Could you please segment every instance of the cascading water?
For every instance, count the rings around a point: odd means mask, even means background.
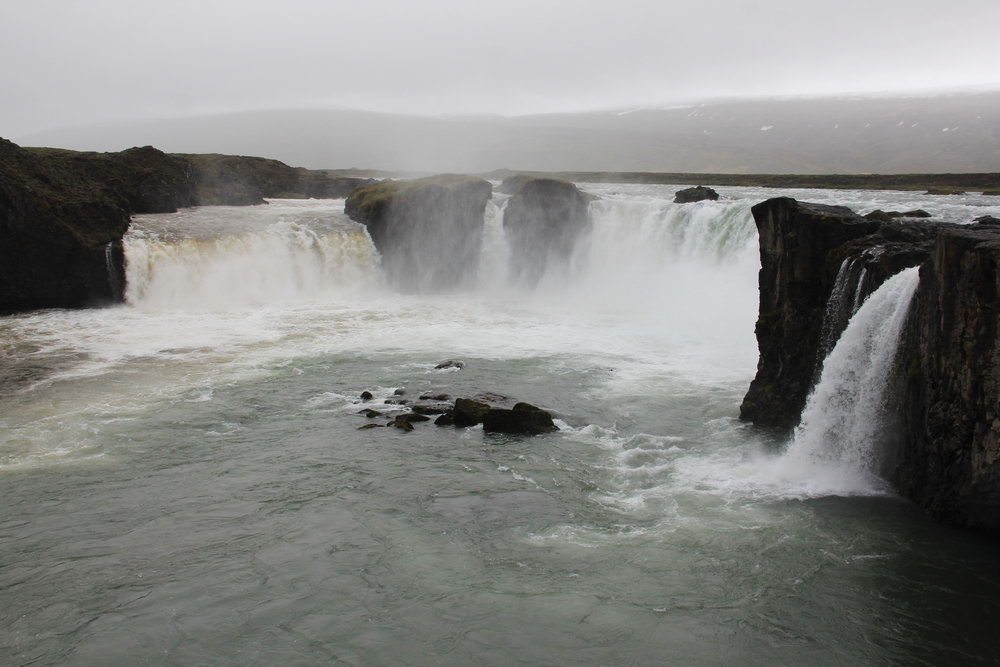
[[[126,301],[132,305],[148,308],[223,308],[313,300],[328,295],[365,289],[378,283],[378,259],[369,237],[362,227],[348,223],[335,230],[303,224],[295,221],[279,221],[246,233],[209,238],[177,238],[162,232],[145,231],[141,226],[127,234],[124,240],[127,263]]]
[[[841,480],[847,492],[869,490],[883,486],[877,479],[878,442],[887,417],[887,389],[902,330],[919,278],[919,270],[914,266],[890,278],[869,297],[851,319],[836,345],[824,362],[820,380],[810,396],[782,464],[808,479],[817,476],[826,481]]]

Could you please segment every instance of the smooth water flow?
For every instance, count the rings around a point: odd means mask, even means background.
[[[488,205],[478,275],[454,293],[401,293],[388,285],[368,234],[343,214],[343,201],[273,200],[268,206],[202,208],[137,217],[125,240],[128,303],[108,309],[37,312],[0,319],[0,664],[436,664],[774,665],[779,664],[988,664],[998,654],[995,602],[1000,596],[996,546],[937,525],[858,471],[832,482],[814,474],[836,456],[865,466],[879,412],[854,414],[891,360],[892,327],[902,315],[914,274],[903,273],[865,301],[838,342],[794,445],[737,421],[738,406],[755,371],[758,253],[750,206],[777,193],[867,210],[923,208],[957,223],[1000,210],[990,198],[837,191],[778,192],[720,187],[721,201],[673,205],[674,187],[584,184],[593,195],[593,229],[566,266],[551,270],[531,291],[510,283],[501,194]],[[401,387],[408,401],[426,392],[466,396],[489,392],[551,409],[561,431],[531,439],[420,424],[410,433],[384,428],[361,431],[364,408],[377,408],[380,424],[406,408],[385,403]],[[444,358],[465,361],[463,370],[434,368]]]
[[[829,480],[840,478],[848,488],[856,482],[860,491],[877,489],[885,486],[877,479],[878,445],[890,413],[890,397],[887,391],[903,325],[919,280],[919,269],[913,266],[890,278],[870,296],[851,319],[836,345],[824,362],[820,380],[810,396],[785,459],[803,475],[815,474]]]

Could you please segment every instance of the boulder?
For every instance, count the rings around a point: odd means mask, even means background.
[[[454,425],[460,427],[467,427],[482,423],[484,416],[492,407],[486,403],[466,398],[456,399],[452,415]]]
[[[400,420],[407,421],[411,423],[429,421],[431,419],[427,416],[416,412],[412,412],[400,415],[395,419]]]
[[[435,367],[436,370],[452,369],[453,368],[457,369],[461,369],[465,367],[465,363],[461,361],[457,360],[447,360],[438,363]]]
[[[491,433],[524,434],[534,435],[556,431],[559,429],[553,422],[551,414],[535,406],[522,402],[516,404],[512,409],[490,408],[483,418],[484,431]]]
[[[566,267],[579,241],[590,233],[591,226],[589,203],[595,198],[580,191],[574,184],[561,180],[533,178],[525,181],[509,199],[504,210],[503,223],[510,247],[510,275],[515,281],[533,287],[549,269]]]
[[[441,414],[441,415],[435,419],[434,424],[438,426],[455,426],[454,413],[455,412],[451,411]]]
[[[709,187],[699,185],[699,186],[692,187],[680,190],[675,193],[674,203],[692,203],[707,200],[715,201],[719,199],[718,193],[713,189]]]
[[[385,425],[388,427],[394,427],[399,429],[405,432],[411,432],[415,428],[412,423],[408,420],[400,418],[396,418]]]
[[[481,248],[485,207],[493,188],[487,180],[467,176],[443,175],[409,181],[388,181],[359,188],[346,199],[345,211],[352,219],[366,226],[374,244],[381,256],[383,267],[390,281],[399,289],[409,292],[433,291],[456,288],[468,284],[476,276]]]
[[[498,188],[499,192],[512,195],[517,193],[524,184],[538,177],[522,174],[515,174],[504,178],[504,179]]]

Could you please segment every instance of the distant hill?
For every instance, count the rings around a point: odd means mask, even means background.
[[[169,152],[210,152],[264,156],[312,169],[353,167],[438,172],[482,172],[497,169],[565,171],[639,171],[826,174],[857,173],[1000,172],[1000,92],[912,97],[805,98],[721,101],[690,106],[510,117],[491,116],[425,117],[342,110],[259,111],[59,129],[10,138],[23,145],[45,145],[84,150],[115,150],[150,144]]]

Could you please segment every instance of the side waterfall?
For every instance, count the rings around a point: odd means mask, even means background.
[[[887,391],[903,325],[919,280],[918,267],[905,270],[889,279],[865,301],[854,315],[824,363],[820,380],[810,396],[783,461],[791,467],[820,468],[824,474],[836,469],[875,482],[877,469],[877,443],[887,417]]]

